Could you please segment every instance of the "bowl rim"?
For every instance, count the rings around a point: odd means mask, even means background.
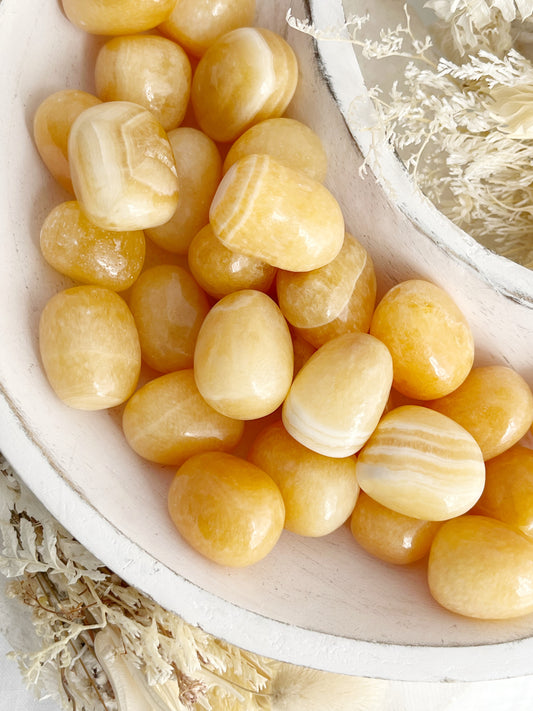
[[[322,76],[339,108],[348,129],[373,175],[389,199],[394,202],[401,212],[442,250],[463,264],[497,292],[517,303],[533,310],[533,271],[498,254],[482,245],[447,217],[423,194],[390,144],[385,141],[376,140],[372,131],[357,125],[353,118],[353,105],[357,101],[364,116],[371,116],[374,111],[365,80],[345,26],[346,17],[343,0],[325,3],[318,0],[308,0],[309,18],[316,29],[338,28],[340,37],[348,41],[313,40]]]

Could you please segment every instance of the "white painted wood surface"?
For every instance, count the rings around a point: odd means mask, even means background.
[[[506,623],[487,623],[459,618],[438,607],[428,595],[423,567],[398,568],[375,561],[356,547],[347,528],[320,540],[302,539],[285,532],[273,553],[262,562],[242,571],[219,568],[196,555],[176,534],[166,513],[166,491],[173,471],[146,464],[130,451],[121,436],[118,411],[94,413],[74,412],[57,401],[43,376],[38,357],[37,324],[41,308],[50,295],[70,284],[42,263],[38,242],[40,224],[52,206],[70,197],[60,190],[40,164],[31,137],[31,120],[40,101],[53,91],[68,87],[92,90],[92,67],[98,42],[71,27],[56,2],[42,4],[36,13],[34,0],[2,0],[0,7],[0,82],[4,99],[0,106],[0,237],[2,241],[0,267],[0,448],[44,504],[81,542],[122,577],[189,621],[239,646],[274,658],[333,671],[403,680],[461,680],[503,678],[533,673],[533,616]],[[417,274],[445,284],[468,315],[480,346],[480,360],[501,359],[518,367],[532,382],[532,349],[531,308],[494,290],[488,281],[460,259],[450,259],[446,249],[418,230],[370,177],[362,181],[357,172],[362,157],[318,69],[313,41],[285,26],[285,14],[290,5],[300,17],[307,11],[301,2],[261,0],[259,23],[281,31],[296,49],[301,65],[301,82],[291,112],[307,121],[321,134],[330,155],[329,183],[342,204],[349,230],[368,244],[379,268],[381,290],[392,280]],[[327,57],[329,71],[349,89],[351,65],[344,54],[337,55]],[[331,0],[312,6],[338,13],[341,6]],[[530,273],[523,276],[532,298]]]

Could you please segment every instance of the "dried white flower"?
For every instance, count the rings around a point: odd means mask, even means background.
[[[371,679],[333,674],[281,663],[270,685],[269,690],[272,711],[333,711],[379,711],[383,709],[388,688],[388,682],[377,679]]]
[[[451,53],[438,57],[435,36],[414,37],[406,5],[406,23],[389,30],[382,28],[378,39],[360,36],[364,26],[363,18],[349,18],[344,27],[328,30],[328,40],[351,38],[353,46],[364,58],[377,60],[387,57],[404,57],[403,70],[387,93],[380,86],[369,90],[376,116],[362,115],[355,103],[348,120],[356,131],[372,131],[371,149],[363,167],[369,162],[379,171],[378,145],[390,144],[404,163],[418,188],[451,220],[485,246],[522,264],[533,268],[533,124],[533,64],[511,45],[516,32],[512,23],[532,23],[533,0],[434,0],[427,3],[440,17],[448,38],[454,38]],[[301,28],[323,41],[325,34],[304,24]]]

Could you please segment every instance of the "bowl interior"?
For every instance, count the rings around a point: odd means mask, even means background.
[[[86,413],[71,410],[58,401],[45,380],[38,355],[37,324],[43,305],[52,294],[71,284],[45,265],[39,252],[39,229],[50,208],[69,197],[57,186],[41,164],[32,141],[32,119],[37,106],[51,92],[64,88],[92,89],[92,66],[101,38],[89,38],[69,24],[57,3],[47,3],[35,14],[32,0],[2,0],[0,7],[0,59],[9,72],[2,72],[0,152],[4,158],[0,178],[0,219],[2,243],[0,266],[0,448],[22,477],[60,522],[98,557],[128,581],[189,622],[246,649],[275,658],[332,671],[380,677],[422,680],[495,678],[527,673],[532,648],[533,616],[510,622],[480,622],[457,617],[434,604],[427,590],[423,564],[401,568],[379,562],[356,547],[346,526],[323,539],[305,539],[284,532],[277,548],[262,562],[243,570],[221,568],[200,557],[183,542],[173,528],[166,511],[166,491],[174,470],[150,465],[136,456],[123,441],[117,411]],[[403,215],[386,216],[391,205],[373,181],[360,181],[357,165],[361,158],[321,72],[312,40],[288,29],[284,20],[289,3],[260,1],[258,23],[286,34],[299,55],[302,79],[291,111],[318,129],[332,157],[329,181],[345,209],[348,228],[375,248],[382,288],[399,274],[436,272],[410,259],[407,250],[395,257],[391,245],[391,220],[402,226]],[[291,6],[303,16],[308,6],[295,2]],[[401,243],[411,239],[399,229]],[[364,218],[357,217],[366,201]],[[486,308],[494,308],[489,293]]]

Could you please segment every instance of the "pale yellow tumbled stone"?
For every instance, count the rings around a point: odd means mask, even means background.
[[[192,369],[182,369],[150,380],[137,390],[127,402],[123,412],[122,421],[123,432],[127,442],[137,454],[146,459],[160,464],[178,466],[191,456],[206,451],[229,451],[236,446],[243,434],[243,422],[225,417],[209,406],[201,396],[196,386]]]
[[[126,401],[134,391],[139,377],[141,365],[141,352],[138,335],[133,317],[125,302],[116,292],[100,286],[80,285],[58,292],[48,300],[41,314],[39,322],[39,349],[45,373],[54,392],[67,406],[82,410],[101,410],[116,406]]]
[[[325,344],[310,357],[297,374],[283,406],[282,416],[284,425],[291,436],[310,449],[330,457],[347,457],[358,451],[372,434],[385,408],[392,383],[392,359],[386,347],[379,341],[368,334],[350,333],[338,337]]]
[[[404,405],[389,411],[381,420],[371,437],[358,455],[357,474],[361,489],[381,504],[404,515],[427,520],[441,521],[463,514],[475,504],[481,495],[485,481],[485,466],[481,449],[472,436],[462,427],[446,416],[425,407],[414,405]]]
[[[455,613],[472,618],[493,620],[514,618],[533,612],[533,542],[520,532],[507,524],[484,516],[464,515],[445,522],[437,532],[431,548],[428,564],[428,583],[431,594],[439,604]]]
[[[33,126],[34,139],[38,151],[44,163],[52,175],[63,188],[73,194],[73,190],[68,159],[68,138],[72,124],[81,112],[92,106],[101,103],[99,98],[81,90],[66,89],[55,92],[44,99],[35,112]]]
[[[231,167],[220,183],[210,208],[210,223],[216,235],[226,247],[235,251],[258,258],[276,267],[290,271],[306,271],[324,266],[335,258],[341,249],[344,241],[344,221],[340,206],[332,194],[320,183],[295,170],[285,167],[267,155],[254,154],[240,159]]]
[[[249,460],[271,476],[280,489],[285,505],[285,528],[303,536],[317,537],[327,535],[340,527],[349,517],[356,503],[360,488],[357,483],[355,457],[338,458],[326,457],[310,450],[299,443],[289,435],[281,422],[277,421],[263,429],[255,439],[248,455]]]
[[[255,0],[190,0],[177,0],[173,10],[168,18],[158,29],[164,34],[170,37],[180,44],[186,51],[194,56],[200,57],[222,35],[239,27],[249,26],[253,24],[255,13]]]
[[[293,373],[293,350],[291,337],[288,326],[277,305],[271,298],[262,292],[253,290],[243,290],[227,295],[215,304],[205,318],[198,334],[194,355],[194,374],[199,391],[209,405],[226,416],[243,420],[256,419],[272,413],[283,401],[291,384]]]
[[[63,9],[67,17],[73,24],[88,33],[100,35],[115,35],[142,32],[153,28],[165,21],[170,15],[177,0],[62,0]]]
[[[344,333],[358,331],[367,332],[370,326],[376,298],[376,277],[373,263],[369,253],[351,234],[347,233],[341,251],[330,263],[318,269],[299,273],[283,271],[278,271],[276,285],[279,305],[288,322],[297,329],[298,333],[315,347],[319,347],[329,340]]]
[[[265,28],[240,27],[221,36],[210,46],[200,60],[194,73],[191,89],[191,101],[198,124],[205,133],[218,142],[233,141],[252,125],[266,119],[281,116],[287,107],[295,91],[298,79],[298,66],[295,54],[289,44],[279,35]]]
[[[307,125],[295,119],[284,117],[279,117],[265,120],[251,127],[233,143],[224,160],[224,174],[239,159],[247,155],[256,154],[268,154],[280,163],[287,167],[302,171],[311,178],[320,182],[325,179],[327,171],[327,155],[319,136]]]
[[[163,224],[146,230],[146,235],[159,246],[173,253],[186,255],[193,238],[209,222],[209,209],[222,175],[222,161],[219,150],[214,142],[200,130],[190,127],[181,126],[168,132],[168,138],[174,154],[179,183],[179,200],[177,208],[170,220]]]
[[[189,99],[192,74],[190,61],[185,52],[178,44],[166,38],[151,34],[117,36],[106,42],[99,50],[95,65],[95,84],[98,97],[103,101],[113,101],[122,100],[134,102],[151,111],[164,129],[168,131],[177,127],[183,120]]]
[[[71,127],[68,146],[68,152],[71,175],[75,194],[83,210],[92,222],[103,229],[123,231],[143,229],[164,223],[171,218],[178,204],[178,180],[173,152],[164,129],[148,110],[131,102],[115,101],[101,103],[82,112]]]

